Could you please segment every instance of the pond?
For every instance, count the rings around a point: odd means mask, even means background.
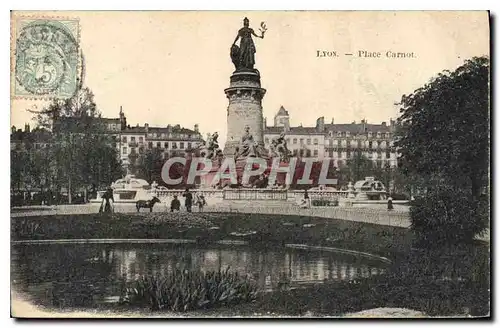
[[[289,248],[257,249],[244,246],[213,246],[201,248],[190,245],[146,244],[43,244],[41,245],[14,245],[12,249],[11,274],[12,286],[15,290],[26,294],[36,303],[47,306],[64,307],[91,307],[118,302],[123,286],[140,275],[170,272],[176,269],[188,270],[215,271],[228,268],[254,280],[260,291],[274,290],[285,276],[292,288],[315,283],[320,283],[326,280],[352,280],[384,273],[388,264],[377,260],[338,253],[302,250]]]

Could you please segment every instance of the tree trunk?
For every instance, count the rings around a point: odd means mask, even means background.
[[[71,204],[72,203],[71,190],[71,175],[69,175],[68,182],[68,204]]]

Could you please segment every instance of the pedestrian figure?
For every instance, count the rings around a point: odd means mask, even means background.
[[[199,210],[199,212],[202,212],[203,211],[203,207],[206,205],[206,201],[204,196],[202,195],[197,195],[197,203]]]
[[[113,190],[111,187],[108,187],[108,188],[102,197],[103,201],[99,210],[99,213],[105,212],[103,213],[109,213],[113,212],[113,207],[111,201],[110,203],[110,199],[114,205]]]
[[[310,199],[308,193],[308,192],[306,189],[304,192],[304,197],[305,203],[307,207],[310,207]]]
[[[388,211],[394,210],[393,209],[393,202],[392,197],[390,197],[388,198],[387,207]]]
[[[189,190],[189,188],[186,188],[186,190],[184,194],[183,195],[185,198],[185,205],[187,212],[191,212],[192,210],[191,211],[193,199],[192,193]]]
[[[180,211],[180,206],[181,206],[180,202],[177,197],[177,195],[174,195],[174,197],[172,201],[171,202],[171,207],[170,205],[171,212],[178,211]]]

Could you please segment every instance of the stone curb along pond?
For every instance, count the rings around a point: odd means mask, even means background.
[[[375,223],[357,222],[328,218],[314,217],[299,215],[262,214],[250,213],[208,213],[172,213],[134,214],[116,213],[110,216],[95,214],[37,216],[11,219],[11,239],[16,243],[23,241],[59,240],[61,242],[76,242],[113,240],[113,242],[127,241],[133,243],[151,239],[150,243],[164,242],[208,244],[244,242],[253,245],[284,246],[284,244],[302,244],[312,246],[323,246],[375,254],[391,258],[393,254],[408,251],[412,238],[411,232],[406,228],[380,225]]]

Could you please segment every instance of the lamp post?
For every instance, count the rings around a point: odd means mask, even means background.
[[[392,192],[391,187],[391,168],[389,163],[386,163],[385,169],[386,173],[386,187],[389,194],[389,196]]]

